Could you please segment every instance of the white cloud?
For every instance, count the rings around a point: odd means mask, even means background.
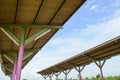
[[[99,6],[96,5],[92,5],[90,9],[90,11],[96,10],[95,9]]]

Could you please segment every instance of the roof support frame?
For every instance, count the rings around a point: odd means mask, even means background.
[[[53,74],[49,74],[48,76],[50,79],[51,80],[52,80]]]
[[[6,73],[5,66],[4,66],[2,57],[1,52],[0,50],[0,60],[1,68],[6,75]]]
[[[84,66],[79,66],[75,67],[76,70],[79,74],[79,80],[82,80],[82,76],[81,73],[84,68],[85,68],[85,64]]]
[[[56,80],[58,80],[58,76],[62,73],[60,72],[58,72],[54,74],[56,76]]]
[[[28,60],[24,60],[22,64],[23,65],[24,65],[30,60],[32,59],[26,59]]]
[[[34,52],[28,52],[23,56],[23,60],[27,59],[30,55],[31,56]]]
[[[0,28],[11,40],[18,46],[20,41],[18,37],[7,28],[0,27],[2,28]]]
[[[65,75],[65,80],[68,80],[67,75],[70,73],[71,69],[67,69],[69,70],[64,70],[63,72]]]
[[[44,29],[39,32],[35,34],[29,38],[25,40],[25,45],[26,45],[33,41],[33,40],[37,40],[38,39],[46,34],[52,30],[50,29]]]
[[[49,76],[47,75],[43,75],[41,74],[44,79],[47,80],[45,79]]]
[[[13,69],[11,65],[5,64],[4,63],[4,68],[11,72],[12,72],[12,68]]]
[[[9,55],[5,54],[2,55],[5,57],[13,64],[15,63],[15,59],[14,61]]]
[[[61,25],[45,25],[33,24],[0,24],[0,27],[7,28],[26,28],[24,27],[29,28],[53,28],[62,29],[63,26]]]
[[[100,70],[101,78],[101,80],[104,80],[104,77],[102,69],[106,61],[106,60],[105,58],[102,63],[102,60],[97,60],[90,56],[84,54],[85,56],[89,58],[97,65]]]
[[[4,68],[11,72],[12,72],[12,68],[11,70],[10,67],[4,66]]]
[[[30,49],[32,50],[26,49],[25,52],[33,52],[41,50],[38,48],[34,49]],[[7,51],[2,50],[2,52],[6,52],[13,53],[17,53],[19,51],[17,50],[11,50],[13,51],[9,50],[5,50]]]

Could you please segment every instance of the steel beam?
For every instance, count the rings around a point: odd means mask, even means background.
[[[26,45],[33,41],[33,40],[37,40],[38,39],[49,32],[50,32],[51,29],[44,29],[39,32],[35,34],[29,38],[25,40],[25,45]]]
[[[5,69],[11,72],[12,72],[12,68],[11,70],[10,67],[4,66]],[[3,65],[2,64],[2,66],[3,66]]]
[[[61,25],[45,25],[33,24],[0,24],[0,27],[7,28],[53,28],[62,29],[64,27]]]
[[[1,52],[0,50],[0,58],[1,68],[6,75],[6,73],[5,66],[4,66],[2,57]]]
[[[18,46],[20,41],[18,37],[7,28],[0,27],[0,28],[12,41]]]
[[[13,51],[9,50],[2,50],[3,54],[4,52],[7,53],[17,53],[19,51],[17,50],[11,50]],[[38,48],[34,49],[26,49],[25,52],[35,52],[41,50]]]
[[[30,55],[31,56],[34,52],[28,52],[23,56],[23,60],[27,59]]]
[[[15,63],[14,59],[9,56],[10,55],[3,54],[4,58],[5,56],[13,65]]]

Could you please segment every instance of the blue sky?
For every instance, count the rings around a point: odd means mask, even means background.
[[[41,80],[43,79],[42,76],[37,74],[36,72],[37,72],[48,67],[66,59],[82,52],[93,47],[106,41],[116,37],[120,35],[120,0],[87,0],[87,2],[70,18],[64,25],[64,29],[59,30],[55,35],[42,49],[27,65],[22,71],[22,78],[26,78],[29,80]],[[120,56],[116,56],[108,60],[103,68],[104,75],[106,76],[119,75],[120,73],[120,68],[119,70],[120,62]],[[94,63],[91,64],[86,66],[82,73],[83,77],[88,77],[97,76],[95,75],[99,73],[99,70]],[[77,72],[74,70],[72,70],[70,74],[67,76],[74,78],[78,77],[77,76]],[[9,78],[4,75],[0,69],[0,80],[8,80]],[[62,74],[59,76],[63,78],[65,76]]]

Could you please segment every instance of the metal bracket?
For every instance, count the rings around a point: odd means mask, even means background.
[[[102,60],[97,60],[90,56],[84,54],[84,56],[88,57],[89,58],[101,69],[104,65],[106,61],[106,59],[104,60],[102,61],[104,62],[101,62]]]

